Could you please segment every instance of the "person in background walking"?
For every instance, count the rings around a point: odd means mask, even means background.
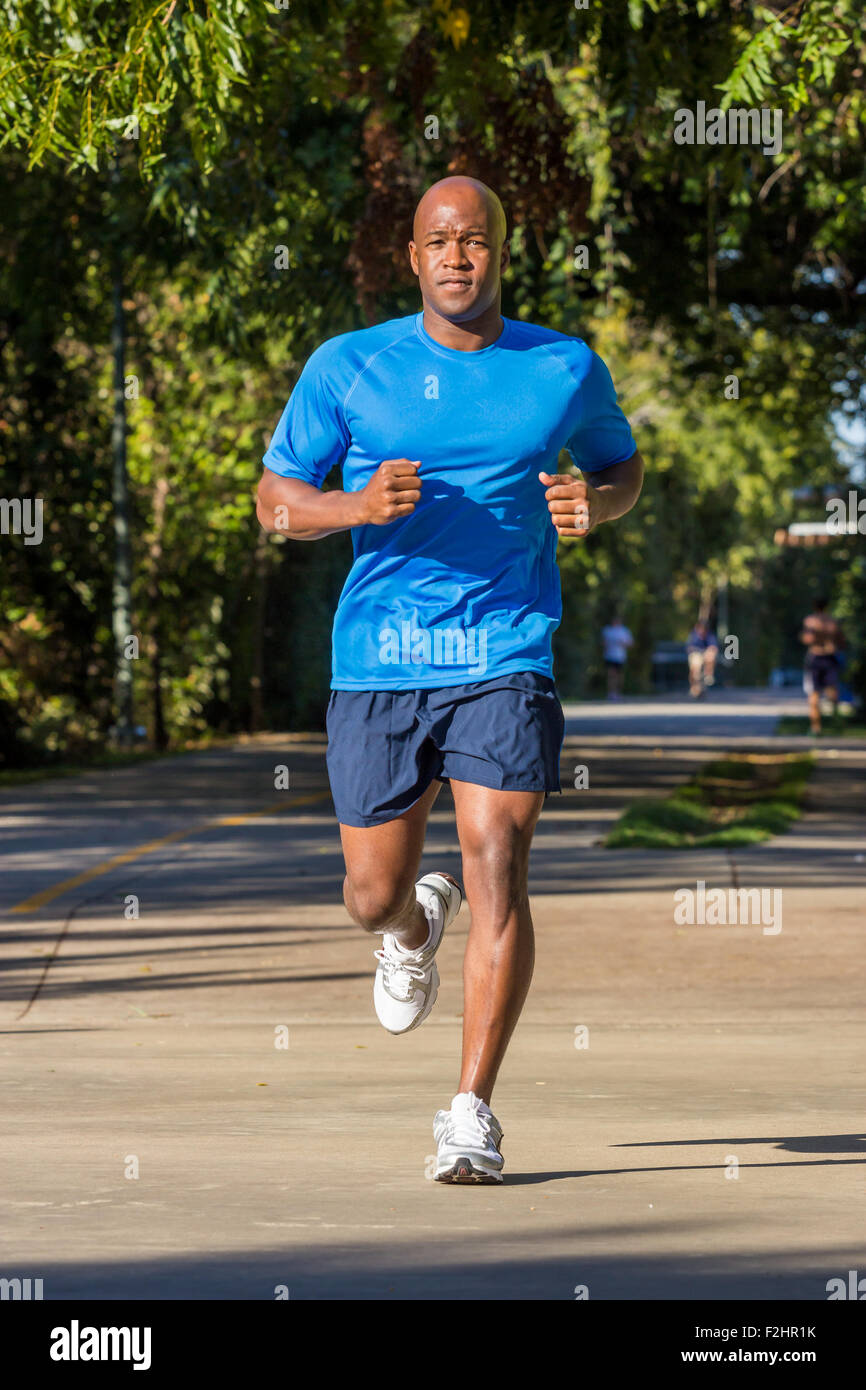
[[[633,636],[622,620],[621,614],[617,613],[613,615],[611,623],[604,627],[601,634],[603,645],[608,687],[608,700],[616,700],[621,699],[625,664],[628,650],[634,643]]]
[[[705,621],[699,620],[690,632],[687,644],[689,671],[690,691],[693,698],[701,698],[705,692],[705,687],[713,685],[715,665],[718,654],[718,643],[716,635]]]
[[[837,713],[840,662],[839,649],[845,642],[840,624],[827,612],[827,599],[820,598],[815,601],[812,613],[805,617],[800,637],[807,649],[804,686],[807,694],[811,731],[816,736],[821,735],[821,698],[824,694],[832,702],[834,718]]]

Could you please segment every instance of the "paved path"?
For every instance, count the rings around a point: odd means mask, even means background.
[[[0,1079],[8,1122],[0,1136],[0,1275],[43,1277],[46,1297],[272,1298],[281,1284],[296,1298],[569,1298],[584,1284],[592,1298],[824,1298],[827,1279],[866,1267],[862,1194],[866,1142],[862,1113],[866,748],[822,746],[808,814],[787,837],[746,851],[666,854],[602,850],[598,840],[633,796],[663,793],[702,762],[702,739],[730,747],[729,721],[763,747],[773,718],[756,698],[742,714],[726,701],[672,716],[665,701],[580,707],[563,752],[563,797],[550,799],[538,836],[531,883],[538,940],[536,979],[494,1100],[506,1132],[507,1185],[499,1189],[447,1189],[426,1180],[433,1112],[453,1094],[459,1046],[465,908],[439,954],[443,985],[435,1013],[418,1033],[396,1040],[378,1028],[371,1006],[372,944],[350,924],[340,902],[341,859],[324,776],[323,740],[267,737],[223,749],[6,791],[0,801],[2,972],[0,976]],[[782,888],[782,929],[676,925],[673,892],[703,879],[708,886]],[[424,867],[460,867],[447,790],[434,810]],[[576,762],[590,767],[590,790],[573,789]],[[275,765],[290,767],[290,790],[274,792]],[[139,918],[123,916],[130,896],[139,898]],[[59,883],[93,873],[54,896]]]
[[[589,738],[624,739],[642,744],[653,740],[680,745],[686,742],[708,744],[722,739],[731,748],[743,742],[772,741],[777,722],[783,716],[803,716],[808,712],[802,695],[763,689],[753,690],[711,688],[704,697],[694,701],[686,691],[657,697],[625,697],[618,702],[598,701],[564,704],[567,734],[583,734]],[[810,744],[808,737],[801,740],[804,746]],[[785,740],[797,746],[800,740]]]

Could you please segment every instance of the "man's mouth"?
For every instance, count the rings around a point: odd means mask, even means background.
[[[471,287],[471,281],[467,279],[456,277],[443,279],[439,281],[440,286],[451,288],[466,288]]]

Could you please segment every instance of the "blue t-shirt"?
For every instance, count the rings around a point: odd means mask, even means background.
[[[281,417],[263,462],[270,471],[320,486],[333,465],[341,465],[344,491],[362,489],[383,460],[396,458],[418,459],[421,497],[413,513],[387,524],[353,527],[354,562],[340,597],[332,630],[332,690],[399,690],[460,685],[529,670],[552,676],[551,639],[562,612],[555,532],[538,472],[558,473],[558,453],[564,446],[581,470],[590,474],[631,457],[636,447],[605,364],[582,340],[539,326],[505,318],[502,335],[488,348],[464,352],[442,346],[426,333],[421,312],[327,340],[310,356]]]

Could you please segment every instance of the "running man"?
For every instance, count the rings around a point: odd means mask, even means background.
[[[827,612],[828,602],[824,597],[815,600],[813,612],[804,619],[800,637],[807,649],[805,664],[805,683],[807,694],[811,732],[817,737],[822,733],[821,712],[821,701],[822,695],[832,702],[834,718],[837,713],[839,673],[839,650],[844,644],[844,635],[838,622]]]
[[[687,643],[689,669],[690,691],[693,698],[702,697],[705,693],[705,687],[714,685],[715,664],[718,654],[718,642],[715,634],[703,620],[699,620],[690,632]]]
[[[501,1126],[489,1107],[494,1083],[527,994],[535,958],[527,885],[530,844],[547,793],[559,789],[559,760],[564,724],[552,677],[551,638],[562,614],[556,551],[559,537],[580,539],[632,509],[642,486],[643,464],[604,363],[581,339],[501,316],[501,276],[509,262],[505,215],[496,194],[475,179],[450,176],[427,189],[416,210],[408,255],[420,288],[423,311],[327,340],[310,356],[264,457],[256,512],[265,529],[306,541],[351,529],[355,559],[336,609],[332,640],[333,672],[327,717],[329,774],[345,860],[344,901],[359,927],[381,937],[374,987],[375,1013],[391,1034],[407,1033],[428,1018],[438,991],[437,948],[463,902],[463,889],[442,871],[418,876],[428,814],[445,780],[452,787],[471,924],[464,960],[463,1054],[456,1096],[434,1119],[439,1182],[501,1182]],[[586,476],[553,474],[563,447]],[[342,466],[342,490],[320,490],[333,466]]]
[[[605,626],[601,632],[608,685],[608,699],[615,701],[621,698],[625,664],[629,648],[633,645],[634,640],[630,631],[624,624],[621,617],[618,613],[613,616],[611,623]]]

